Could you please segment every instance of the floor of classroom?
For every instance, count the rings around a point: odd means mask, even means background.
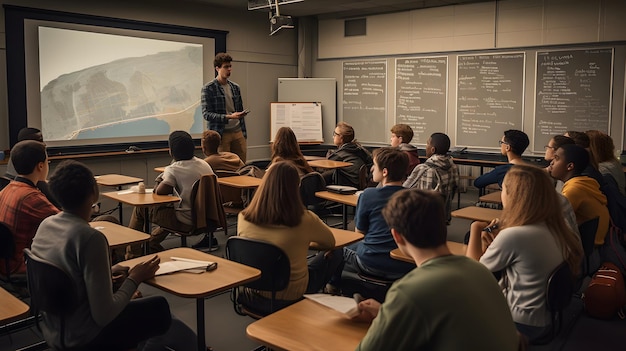
[[[611,351],[626,350],[626,320],[618,320],[604,321],[591,318],[585,315],[581,299],[575,297],[564,314],[563,327],[560,334],[550,343],[546,345],[532,345],[528,350],[535,351],[561,350],[568,351],[597,350]],[[253,318],[238,315],[234,312],[229,293],[224,293],[205,300],[206,332],[207,345],[216,351],[237,351],[252,350],[260,345],[246,338],[246,327],[255,320]],[[161,295],[167,298],[173,314],[195,331],[196,325],[195,300],[177,297],[152,287],[143,284],[140,288],[144,296],[155,295]],[[14,350],[34,343],[42,339],[36,327],[31,327],[8,334],[0,334],[0,351]],[[448,239],[453,241],[462,242],[465,234],[469,228],[470,221],[461,219],[453,218],[448,229]],[[461,207],[473,205],[477,201],[478,195],[476,189],[471,188],[461,195]],[[226,238],[222,232],[217,232],[216,236],[220,244],[220,249],[211,254],[223,256],[223,249]],[[180,246],[180,239],[176,237],[168,237],[164,242],[163,247],[168,248]],[[202,237],[193,237],[188,240],[188,245],[192,245]],[[329,223],[340,222],[340,218],[329,218]],[[452,206],[455,210],[457,203],[455,197]],[[351,223],[349,229],[353,229],[355,224]],[[237,232],[231,227],[229,233]]]

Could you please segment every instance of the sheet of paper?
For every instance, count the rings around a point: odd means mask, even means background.
[[[201,269],[206,270],[206,265],[191,262],[177,261],[169,261],[160,263],[159,268],[155,274],[156,275],[160,275],[185,270],[189,270],[194,269],[192,270]]]
[[[345,314],[349,317],[354,317],[360,314],[357,306],[357,302],[352,298],[341,296],[337,296],[326,294],[305,294],[304,297],[326,306],[331,308],[337,311]]]

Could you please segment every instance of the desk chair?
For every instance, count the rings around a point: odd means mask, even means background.
[[[13,257],[15,249],[15,245],[13,235],[11,231],[4,223],[0,222],[0,259],[4,260],[5,266],[5,276],[2,280],[8,283],[11,283],[11,275],[10,262]]]
[[[231,297],[235,312],[241,315],[246,315],[259,319],[291,304],[298,301],[284,301],[276,299],[276,292],[283,290],[288,286],[290,278],[290,262],[288,256],[278,247],[268,242],[237,236],[232,236],[227,241],[225,253],[227,259],[261,270],[261,277],[258,279],[233,289]],[[270,300],[269,309],[253,305],[248,302],[245,295],[244,288],[271,292],[272,296]]]
[[[223,228],[225,235],[227,235],[227,223],[222,200],[220,189],[217,182],[217,177],[213,174],[208,175],[204,175],[197,181],[193,185],[191,193],[191,203],[192,229],[186,232],[173,228],[162,227],[163,229],[181,236],[181,246],[185,247],[187,244],[187,236],[197,235],[204,233],[209,236],[209,242],[212,243],[213,234],[218,228]],[[209,251],[212,249],[209,244]]]
[[[4,176],[0,176],[0,192],[3,189],[10,183],[11,179],[8,178]]]
[[[244,194],[243,189],[239,189],[220,184],[220,189],[224,203],[224,210],[227,215],[237,215],[245,207],[244,198]],[[218,170],[214,170],[214,172],[218,178],[223,178],[240,175],[239,173],[234,171]]]
[[[315,197],[315,192],[322,191],[326,190],[326,183],[323,177],[320,173],[316,172],[311,172],[301,177],[299,190],[304,206],[313,211],[317,213],[318,207],[321,204],[326,201],[316,196]]]
[[[36,256],[28,249],[24,249],[24,255],[27,267],[27,282],[31,297],[30,307],[36,317],[40,312],[44,312],[49,315],[58,317],[60,320],[60,336],[61,348],[65,350],[65,318],[75,310],[78,304],[78,295],[73,282],[68,273],[50,262]],[[39,318],[36,318],[37,327],[41,330],[39,323]]]
[[[384,302],[387,291],[396,280],[373,276],[362,272],[352,272],[343,270],[342,274],[341,287],[342,295],[351,297],[357,292],[365,298],[372,298],[381,303]]]
[[[531,344],[545,344],[549,342],[560,332],[562,325],[562,316],[563,312],[569,305],[574,292],[574,278],[567,262],[562,262],[550,275],[547,281],[546,298],[547,309],[551,314],[551,325],[548,333],[534,340],[530,340]]]
[[[599,219],[600,218],[596,217],[583,223],[578,226],[585,257],[585,266],[582,272],[587,276],[591,275],[590,268],[590,262],[589,264],[590,257],[593,252],[596,232],[598,227]]]

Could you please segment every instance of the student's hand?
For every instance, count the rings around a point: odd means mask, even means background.
[[[129,267],[120,265],[121,264],[117,264],[111,267],[112,276],[113,275],[123,275],[127,276],[129,271]]]
[[[146,280],[154,277],[155,273],[159,269],[160,258],[156,255],[144,262],[138,264],[129,271],[129,277],[136,282],[140,283]]]
[[[368,299],[359,303],[358,306],[360,313],[358,316],[352,318],[352,320],[366,322],[370,322],[374,320],[377,316],[381,306],[379,302],[373,299]]]
[[[490,232],[483,231],[481,234],[481,240],[482,248],[483,252],[486,251],[489,246],[493,241],[495,238],[496,234],[494,232],[488,233]]]

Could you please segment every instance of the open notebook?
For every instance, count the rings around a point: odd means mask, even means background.
[[[217,262],[195,260],[191,259],[176,257],[171,257],[172,261],[164,262],[160,263],[159,268],[155,274],[156,275],[161,275],[181,271],[189,272],[194,273],[201,273],[210,270],[216,266]]]

